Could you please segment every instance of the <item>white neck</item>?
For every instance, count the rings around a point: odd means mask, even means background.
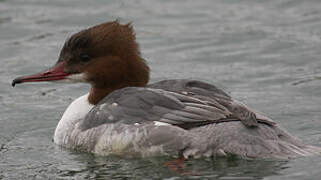
[[[66,140],[69,132],[72,132],[72,130],[77,122],[85,117],[86,115],[94,106],[94,105],[88,103],[88,97],[89,93],[86,94],[78,98],[71,103],[66,110],[63,115],[56,128],[54,138],[54,142],[61,145],[65,143],[64,141]]]

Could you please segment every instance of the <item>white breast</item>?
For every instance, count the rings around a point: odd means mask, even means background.
[[[56,128],[54,136],[54,142],[59,145],[62,145],[68,143],[63,141],[68,140],[67,136],[71,133],[74,128],[74,126],[80,119],[84,118],[89,111],[94,107],[93,105],[89,104],[88,99],[88,97],[89,93],[86,94],[78,98],[71,103],[64,113]]]

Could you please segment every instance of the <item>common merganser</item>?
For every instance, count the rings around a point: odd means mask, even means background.
[[[72,82],[87,82],[91,84],[91,89],[89,93],[80,97],[71,103],[63,115],[57,126],[54,136],[54,142],[60,146],[95,153],[101,155],[117,154],[131,156],[144,156],[165,155],[196,158],[202,157],[236,155],[241,157],[262,158],[285,158],[320,154],[321,148],[304,144],[299,140],[282,129],[273,121],[260,113],[233,99],[227,94],[213,85],[200,81],[184,79],[165,80],[147,85],[149,78],[149,68],[140,53],[131,24],[122,25],[117,21],[104,23],[81,31],[71,36],[65,43],[61,51],[58,62],[50,69],[42,73],[19,77],[13,80],[12,85],[29,82],[66,80]]]

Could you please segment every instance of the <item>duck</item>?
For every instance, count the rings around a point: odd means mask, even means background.
[[[12,86],[21,83],[51,81],[61,81],[73,83],[80,82],[90,83],[91,87],[89,92],[73,101],[65,111],[56,128],[53,139],[54,143],[61,147],[78,151],[82,151],[104,156],[113,155],[149,157],[150,156],[168,156],[190,158],[234,156],[248,158],[269,158],[286,159],[301,156],[317,155],[321,153],[320,147],[305,144],[297,138],[281,128],[279,124],[257,111],[234,99],[230,95],[214,85],[209,83],[191,79],[170,79],[148,84],[150,68],[145,60],[141,55],[132,24],[121,24],[117,20],[90,27],[74,34],[65,41],[57,62],[53,67],[40,73],[17,77],[12,82]]]

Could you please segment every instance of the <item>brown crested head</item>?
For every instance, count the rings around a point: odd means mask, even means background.
[[[99,88],[110,87],[123,84],[127,86],[144,86],[148,80],[148,67],[145,62],[140,56],[139,47],[135,40],[135,35],[131,25],[130,24],[122,25],[117,21],[114,21],[101,24],[81,31],[71,36],[70,40],[67,40],[60,54],[59,61],[66,61],[66,71],[73,73],[84,73],[87,81],[91,83],[95,87]]]
[[[145,86],[149,79],[149,69],[144,59],[140,55],[139,49],[132,26],[129,24],[122,25],[117,20],[112,22],[107,22],[81,31],[71,36],[65,43],[60,53],[59,60],[53,68],[43,73],[27,76],[17,78],[13,81],[13,85],[24,82],[45,81],[68,79],[72,81],[80,81],[89,82],[92,86],[92,87],[89,97],[89,103],[96,104],[101,99],[109,93],[117,89],[130,86]],[[60,73],[56,72],[58,68]]]

